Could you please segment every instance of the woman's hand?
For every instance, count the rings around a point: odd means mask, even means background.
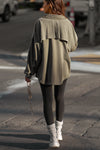
[[[27,86],[30,87],[31,85],[31,80],[29,78],[25,77],[25,81],[27,82]]]
[[[27,82],[31,82],[31,80],[29,78],[25,77],[25,81]]]

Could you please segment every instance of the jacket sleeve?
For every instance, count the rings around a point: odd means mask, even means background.
[[[32,76],[33,75],[36,73],[41,60],[41,43],[39,42],[34,42],[34,38],[33,37],[30,45],[27,59],[27,63],[26,68],[24,72],[26,75],[26,77],[30,79]]]
[[[68,37],[69,35],[68,46],[68,51],[70,52],[75,51],[78,45],[78,37],[72,24],[72,22],[69,29],[69,33]]]

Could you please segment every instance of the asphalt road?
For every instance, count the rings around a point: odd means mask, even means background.
[[[12,17],[10,21],[6,23],[0,22],[0,48],[1,50],[5,50],[15,53],[22,52],[26,50],[27,49],[28,49],[29,44],[31,37],[33,29],[34,21],[39,17],[45,14],[43,12],[30,10],[26,11],[22,10],[23,11],[18,11],[18,12],[17,16],[13,17]]]

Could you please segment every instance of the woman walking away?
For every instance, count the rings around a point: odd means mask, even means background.
[[[76,50],[78,43],[78,39],[75,31],[73,26],[69,20],[65,17],[65,7],[63,1],[64,0],[44,0],[43,8],[45,13],[43,17],[41,17],[35,21],[34,28],[32,36],[32,40],[30,45],[29,50],[27,61],[27,65],[25,71],[25,75],[26,73],[25,79],[27,82],[31,82],[31,78],[34,73],[37,78],[38,78],[42,93],[43,97],[43,107],[44,115],[49,133],[50,135],[50,142],[49,146],[52,147],[60,147],[59,140],[63,140],[62,133],[63,120],[64,110],[64,93],[67,80],[70,76],[70,62],[69,52]],[[56,109],[56,117],[54,117],[52,106],[53,98],[55,95]],[[56,118],[56,120],[53,119]]]

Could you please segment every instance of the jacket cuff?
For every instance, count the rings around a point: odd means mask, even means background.
[[[25,77],[29,79],[31,79],[32,75],[30,75],[26,74]]]

